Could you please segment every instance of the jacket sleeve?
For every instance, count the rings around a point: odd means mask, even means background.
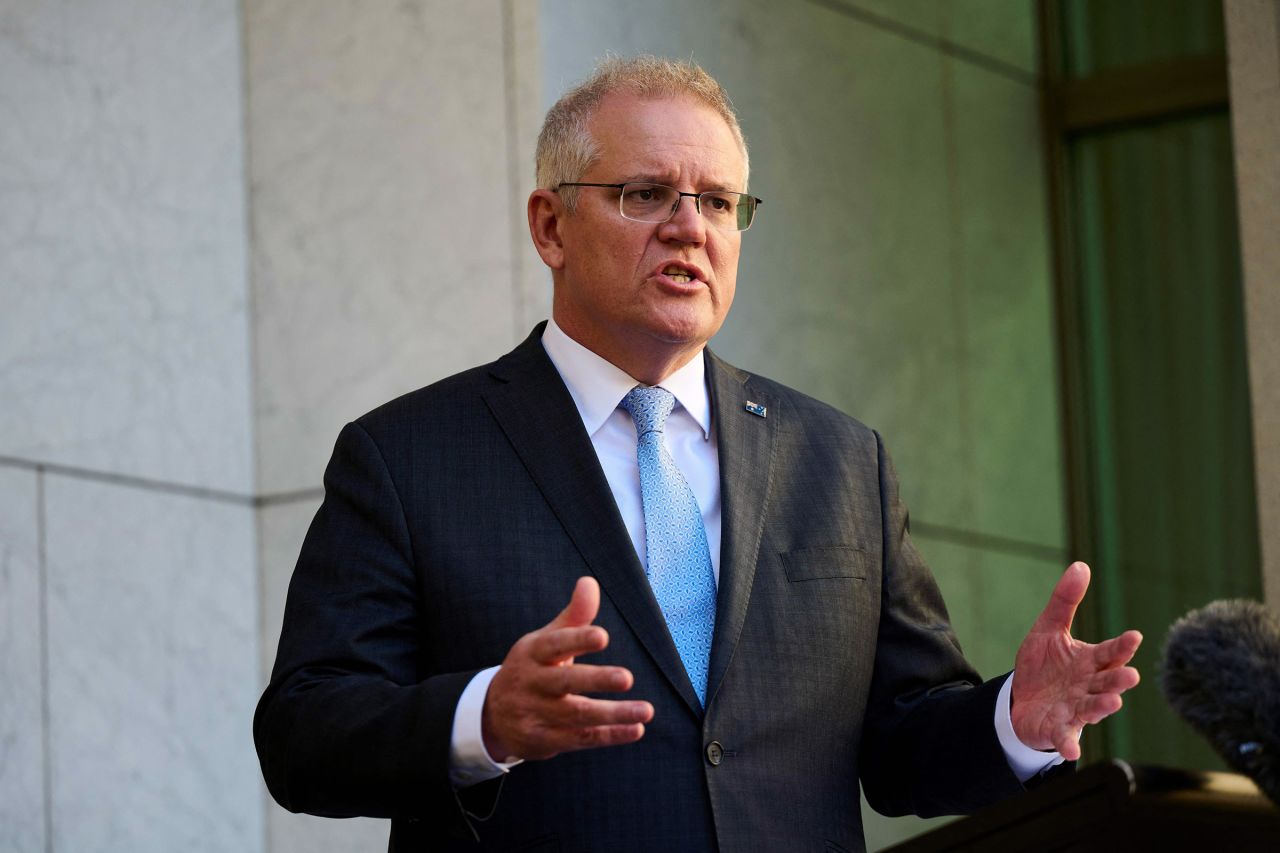
[[[877,434],[883,537],[882,591],[877,650],[860,755],[860,771],[868,803],[885,815],[917,814],[923,816],[968,813],[1023,789],[1008,765],[994,729],[995,701],[1004,677],[984,683],[963,657],[934,578],[910,540],[908,515],[900,499],[892,464]]]
[[[337,817],[428,818],[462,836],[470,835],[465,814],[447,778],[454,707],[474,672],[424,675],[420,642],[420,592],[404,510],[384,460],[372,437],[359,424],[348,424],[340,435],[324,478],[325,498],[309,529],[291,580],[275,666],[254,718],[254,736],[264,777],[272,796],[288,810]]]

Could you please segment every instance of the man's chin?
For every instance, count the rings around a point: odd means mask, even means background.
[[[723,320],[704,302],[695,303],[689,301],[682,304],[665,304],[653,312],[645,325],[650,336],[656,340],[670,345],[683,347],[704,345],[718,332]]]
[[[655,342],[676,348],[697,348],[705,345],[718,330],[718,325],[714,325],[704,322],[691,322],[686,323],[668,322],[657,324],[651,329],[649,335]]]

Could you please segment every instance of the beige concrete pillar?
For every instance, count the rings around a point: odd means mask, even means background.
[[[1280,333],[1280,161],[1280,0],[1226,0],[1224,6],[1228,42],[1231,100],[1244,279],[1246,328],[1251,394],[1260,539],[1265,597],[1270,606],[1280,608]]]

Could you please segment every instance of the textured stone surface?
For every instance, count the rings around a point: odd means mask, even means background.
[[[237,3],[227,0],[175,4],[156,0],[119,0],[96,4],[6,3],[0,13],[0,305],[0,454],[247,493],[252,488],[240,59]]]
[[[541,49],[539,24],[541,8],[538,0],[502,0],[505,49],[504,61],[507,119],[507,140],[509,171],[511,257],[515,296],[513,301],[516,335],[520,336],[550,314],[551,282],[549,273],[534,250],[528,230],[527,211],[528,196],[536,184],[534,151],[545,111],[542,104]]]
[[[259,491],[273,493],[317,486],[340,426],[392,397],[501,354],[528,331],[515,307],[529,301],[532,287],[513,277],[512,173],[516,170],[509,147],[502,3],[418,2],[353,6],[280,0],[246,2],[247,61],[255,347],[255,402]]]
[[[0,686],[0,793],[0,850],[16,853],[43,853],[46,849],[44,739],[42,651],[42,602],[38,544],[38,497],[37,476],[34,471],[0,467]]]
[[[52,476],[46,477],[49,664],[50,762],[54,851],[253,851],[262,849],[264,833],[260,777],[250,735],[250,722],[257,696],[259,661],[253,516],[251,507]]]

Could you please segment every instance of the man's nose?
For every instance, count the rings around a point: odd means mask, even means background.
[[[681,196],[676,203],[676,207],[671,218],[660,226],[659,235],[662,239],[694,244],[702,244],[705,240],[707,223],[698,210],[696,199],[688,196]]]

